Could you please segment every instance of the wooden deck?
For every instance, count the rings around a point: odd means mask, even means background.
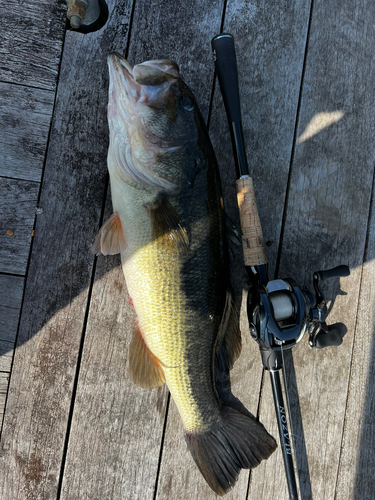
[[[197,98],[208,125],[221,169],[227,212],[238,223],[235,192],[235,174],[226,118],[214,73],[209,40],[221,30],[233,33],[236,43],[245,136],[269,258],[271,276],[291,276],[310,287],[313,271],[348,263],[351,276],[323,284],[331,303],[330,324],[341,320],[348,328],[342,346],[318,351],[309,349],[306,337],[285,359],[301,498],[319,500],[375,499],[375,362],[375,205],[374,200],[375,126],[374,2],[369,0],[326,2],[322,0],[262,1],[220,0],[213,2],[140,1],[108,1],[109,19],[104,28],[88,35],[65,30],[65,5],[57,0],[10,2],[0,4],[0,412],[4,414],[0,447],[0,499],[7,500],[211,499],[215,497],[200,475],[184,443],[181,421],[165,387],[147,392],[133,385],[128,374],[128,350],[134,319],[118,258],[94,258],[89,250],[102,220],[111,212],[106,167],[108,136],[106,112],[108,82],[106,56],[114,50],[126,55],[132,64],[155,58],[174,58]],[[243,351],[231,374],[233,391],[276,437],[277,428],[268,376],[264,376],[257,345],[250,339],[242,309]],[[244,471],[228,499],[288,500],[280,449],[251,473]],[[239,300],[247,286],[240,253],[232,266],[232,279]]]

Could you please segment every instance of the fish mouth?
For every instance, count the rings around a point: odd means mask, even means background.
[[[179,69],[178,65],[174,61],[168,60],[151,60],[135,65],[133,68],[130,63],[116,51],[108,55],[108,63],[110,78],[110,101],[112,96],[117,103],[120,94],[125,92],[130,105],[134,105],[139,102],[150,103],[157,104],[158,96],[164,93],[170,86],[180,78]]]
[[[179,68],[176,62],[164,59],[162,60],[151,60],[135,65],[134,69],[129,62],[117,52],[111,52],[108,57],[108,62],[110,73],[112,69],[121,72],[120,70],[124,70],[124,77],[134,81],[141,85],[159,85],[166,81],[172,80],[172,79],[176,80],[180,77]]]
[[[108,105],[109,117],[116,115],[115,111],[121,97],[127,99],[125,105],[134,104],[138,101],[140,93],[140,89],[133,76],[133,69],[130,63],[118,53],[114,52],[109,55],[107,60],[108,64],[110,80],[109,89],[109,101]]]
[[[158,174],[154,171],[155,158],[165,154],[172,153],[184,147],[186,139],[165,139],[153,133],[144,121],[144,117],[147,112],[146,108],[164,109],[167,98],[171,96],[171,86],[180,79],[178,66],[175,62],[168,60],[152,60],[133,66],[123,57],[119,53],[114,52],[108,55],[108,63],[110,80],[109,85],[108,118],[110,133],[110,149],[113,144],[111,155],[115,157],[125,177],[143,186],[156,186],[168,191],[174,191],[178,186],[172,180],[168,180],[162,173]]]

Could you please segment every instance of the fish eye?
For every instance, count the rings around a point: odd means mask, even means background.
[[[192,99],[186,95],[183,95],[181,99],[181,103],[184,109],[188,111],[192,111],[194,108],[194,104]]]

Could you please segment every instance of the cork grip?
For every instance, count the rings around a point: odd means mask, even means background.
[[[255,198],[252,177],[244,177],[237,180],[237,198],[240,216],[242,233],[242,240],[245,266],[253,266],[267,263],[267,259],[260,221]]]

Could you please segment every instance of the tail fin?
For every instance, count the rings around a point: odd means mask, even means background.
[[[210,487],[219,495],[224,495],[233,487],[238,478],[241,469],[248,469],[256,467],[263,459],[267,459],[277,447],[276,441],[258,421],[228,406],[223,406],[221,410],[221,420],[209,430],[203,433],[185,433],[185,439],[195,462]]]

